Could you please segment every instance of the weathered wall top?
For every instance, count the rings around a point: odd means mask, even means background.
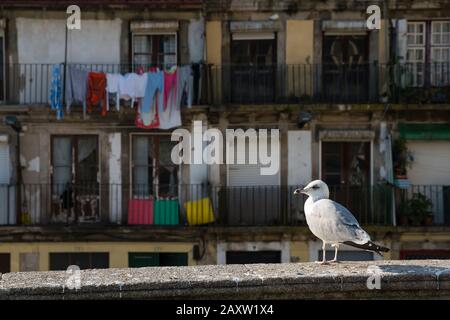
[[[76,273],[69,274],[63,271],[55,272],[35,272],[2,274],[0,281],[0,299],[99,299],[106,298],[189,299],[279,299],[283,298],[296,299],[345,298],[359,299],[364,298],[450,298],[450,260],[412,260],[405,261],[353,262],[325,265],[308,263],[203,266],[89,270],[81,271],[78,279]],[[67,288],[77,284],[79,278],[79,290]]]

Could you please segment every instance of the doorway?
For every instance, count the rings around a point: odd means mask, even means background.
[[[322,162],[321,175],[322,179],[328,184],[330,191],[330,197],[348,208],[357,218],[362,223],[368,220],[371,212],[372,195],[371,190],[371,143],[367,141],[349,142],[334,142],[322,141],[321,146],[322,152],[321,156]]]
[[[79,135],[74,136],[52,136],[52,183],[51,187],[52,201],[52,222],[100,222],[100,216],[99,208],[100,200],[98,137],[93,135]]]
[[[273,102],[275,97],[275,80],[276,60],[275,49],[276,45],[275,34],[271,33],[264,39],[250,39],[247,37],[240,37],[234,34],[231,44],[231,60],[232,64],[230,73],[231,79],[231,102],[236,103],[264,103]]]
[[[369,94],[369,86],[370,72],[368,60],[368,36],[364,35],[325,35],[323,42],[323,54],[322,61],[323,65],[322,92],[328,102],[351,103],[362,102],[367,101]]]

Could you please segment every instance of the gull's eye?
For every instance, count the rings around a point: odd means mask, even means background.
[[[317,185],[312,186],[313,189],[318,189],[320,187]]]

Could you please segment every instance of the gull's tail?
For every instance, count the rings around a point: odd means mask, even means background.
[[[375,252],[381,256],[382,256],[382,253],[380,252],[388,252],[390,249],[386,247],[381,246],[376,244],[371,241],[366,242],[368,243],[363,244],[359,244],[349,241],[345,241],[347,242],[343,242],[344,244],[369,251],[371,251]]]

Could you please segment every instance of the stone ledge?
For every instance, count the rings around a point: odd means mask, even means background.
[[[0,299],[189,299],[320,299],[324,298],[341,299],[382,299],[429,298],[450,299],[450,260],[410,260],[404,261],[351,262],[328,265],[318,265],[314,263],[306,263],[203,266],[124,269],[84,270],[80,273],[81,286],[79,290],[69,290],[66,283],[71,275],[63,271],[53,272],[31,272],[2,274],[0,282]],[[367,289],[367,278],[380,275],[380,289]]]

